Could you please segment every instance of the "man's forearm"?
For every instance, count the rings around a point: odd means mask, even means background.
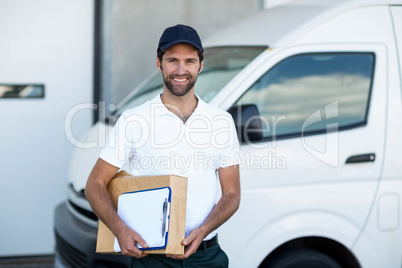
[[[100,185],[97,183],[93,183],[89,185],[88,184],[85,190],[85,194],[87,199],[90,204],[93,211],[97,216],[112,232],[116,236],[123,223],[117,213],[112,203],[108,192],[105,186]]]
[[[200,228],[206,237],[210,232],[216,229],[229,219],[237,210],[239,208],[240,200],[240,183],[239,166],[237,165],[227,167],[218,169],[218,173],[222,191],[222,195],[220,199]]]
[[[240,201],[240,193],[232,192],[234,193],[229,193],[223,194],[221,198],[202,225],[200,227],[205,237],[210,233],[219,227],[224,223],[236,212],[239,207]]]
[[[221,198],[202,225],[198,228],[194,229],[190,232],[189,236],[183,240],[183,245],[188,246],[184,255],[168,255],[168,257],[179,259],[184,259],[188,258],[191,254],[195,253],[198,247],[202,241],[207,235],[220,226],[230,218],[235,212],[238,209],[240,201],[240,191],[236,192],[224,193]]]
[[[123,223],[117,213],[113,205],[107,190],[107,186],[110,181],[115,175],[119,169],[116,167],[111,165],[105,161],[99,158],[89,176],[85,189],[85,194],[88,201],[93,211],[103,223],[105,223],[115,236],[121,227]]]
[[[144,240],[134,231],[129,228],[119,217],[113,205],[106,187],[106,184],[101,180],[91,179],[91,175],[85,191],[86,196],[94,212],[104,224],[108,227],[118,240],[122,254],[138,258],[146,256],[148,254],[137,249],[136,243],[139,243],[142,247],[147,248],[148,246]]]

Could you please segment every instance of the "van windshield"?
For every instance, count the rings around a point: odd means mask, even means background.
[[[256,57],[268,47],[217,47],[215,48],[207,48],[204,52],[204,68],[198,77],[195,90],[197,95],[206,102],[211,101],[214,96],[237,74]],[[151,99],[158,94],[163,92],[163,86],[162,75],[158,72],[157,72],[141,87],[132,92],[132,96],[124,103],[123,103],[114,114],[118,116],[124,111],[137,106]]]

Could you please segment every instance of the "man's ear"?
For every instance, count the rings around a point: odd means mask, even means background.
[[[160,72],[162,72],[162,68],[161,63],[158,56],[157,58],[156,56],[156,66]]]
[[[203,60],[200,64],[200,67],[198,73],[200,73],[202,71],[203,67]]]

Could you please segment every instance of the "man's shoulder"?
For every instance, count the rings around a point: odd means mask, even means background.
[[[154,105],[158,105],[158,104],[156,100],[157,96],[152,99],[145,102],[137,106],[130,108],[127,109],[123,111],[122,116],[133,116],[135,115],[148,116],[150,115],[151,107]]]
[[[122,116],[129,116],[137,114],[141,114],[145,113],[148,109],[147,108],[150,104],[147,102],[144,103],[138,106],[126,109],[122,114]]]
[[[218,107],[214,106],[211,105],[205,102],[204,101],[205,108],[209,116],[224,116],[233,117],[228,112]]]

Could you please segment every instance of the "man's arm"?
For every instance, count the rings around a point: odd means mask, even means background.
[[[109,194],[107,190],[107,186],[110,181],[115,175],[119,169],[116,167],[99,158],[89,176],[85,189],[85,195],[94,212],[99,218],[112,232],[117,237],[121,250],[122,254],[138,258],[148,255],[136,247],[137,242],[144,248],[148,247],[145,241],[134,231],[127,226],[119,217],[111,201]]]
[[[207,218],[201,226],[191,231],[189,235],[183,241],[183,245],[188,246],[184,255],[167,255],[170,257],[180,259],[188,258],[191,254],[195,253],[197,249],[207,235],[216,229],[229,219],[238,209],[240,202],[240,189],[239,166],[235,165],[230,167],[220,168],[218,171],[222,192],[222,196]]]

